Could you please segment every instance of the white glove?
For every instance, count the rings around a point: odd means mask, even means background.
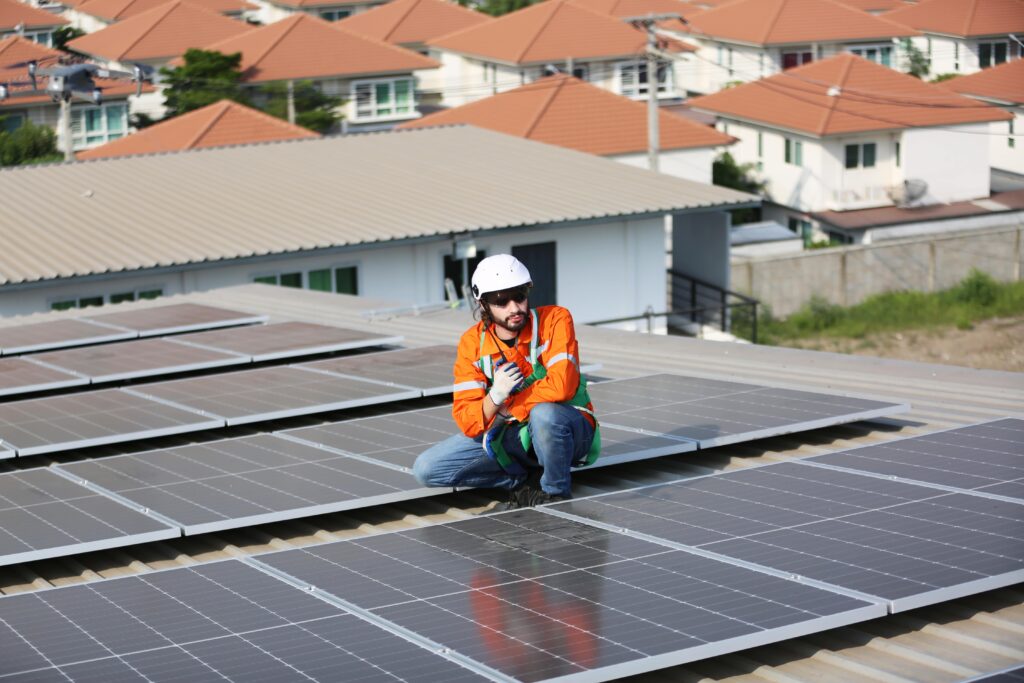
[[[489,391],[488,395],[496,406],[502,406],[523,380],[523,376],[517,365],[513,362],[508,362],[495,369],[493,383]]]

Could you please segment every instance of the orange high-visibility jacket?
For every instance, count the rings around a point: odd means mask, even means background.
[[[533,333],[532,318],[528,315],[526,324],[519,334],[517,343],[507,347],[493,332],[485,334],[481,348],[481,334],[485,331],[482,321],[468,329],[461,337],[454,369],[454,394],[453,417],[464,434],[476,438],[492,425],[484,423],[482,403],[489,388],[488,380],[478,362],[483,355],[490,355],[493,363],[501,361],[500,350],[508,360],[516,363],[525,378],[530,376],[534,369],[530,365],[530,341]],[[537,307],[538,329],[538,362],[546,368],[547,376],[515,394],[507,406],[511,414],[521,422],[526,422],[534,405],[547,402],[566,402],[573,398],[579,385],[579,352],[571,315],[567,309],[557,306]],[[593,425],[593,406],[588,403],[585,415]]]

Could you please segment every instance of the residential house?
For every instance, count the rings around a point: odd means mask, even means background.
[[[6,208],[0,227],[0,315],[31,313],[77,297],[110,301],[112,295],[140,291],[174,294],[256,281],[419,303],[443,301],[446,275],[461,283],[462,261],[452,258],[455,245],[476,247],[476,257],[509,251],[534,266],[534,302],[569,305],[578,323],[640,314],[650,305],[660,311],[667,299],[664,223],[675,214],[678,267],[721,286],[728,286],[728,210],[757,203],[756,198],[733,190],[655,174],[585,154],[467,126],[332,137],[0,170],[0,204]],[[39,230],[40,206],[52,207],[75,220],[50,220],[45,231]]]
[[[328,21],[337,21],[368,10],[386,3],[389,0],[251,0],[260,7],[256,14],[256,19],[263,24],[270,24],[298,13],[307,14]]]
[[[567,75],[559,74],[471,103],[429,115],[399,127],[412,128],[457,124],[468,124],[605,157],[645,169],[648,165],[647,106]],[[734,142],[733,138],[714,129],[663,110],[659,112],[659,167],[662,173],[703,183],[711,183],[713,159],[719,149]]]
[[[110,25],[167,3],[169,0],[87,0],[65,11],[64,15],[71,21],[72,25],[88,33],[96,32]],[[244,20],[252,15],[259,7],[245,0],[188,0],[194,4],[235,19]]]
[[[271,24],[225,40],[204,45],[206,49],[229,53],[242,52],[243,83],[253,87],[274,82],[310,80],[325,94],[342,98],[345,125],[363,130],[387,128],[397,123],[418,117],[416,72],[436,68],[437,62],[412,51],[348,31],[339,25],[300,13]]]
[[[1010,114],[851,54],[843,54],[690,101],[692,106],[718,115],[720,129],[740,139],[731,151],[737,162],[755,164],[768,186],[769,200],[763,218],[784,223],[810,241],[823,236],[811,214],[826,211],[848,212],[887,206],[921,206],[989,197],[989,122],[1010,120]],[[854,236],[838,230],[829,236],[845,241],[856,240]]]
[[[930,59],[930,72],[933,76],[945,74],[967,74],[1017,58],[1024,54],[1024,0],[924,0],[882,15],[886,19],[904,24],[923,34],[912,41]]]
[[[424,55],[429,55],[428,41],[451,32],[494,21],[490,16],[445,0],[392,0],[392,1],[342,20],[338,26],[347,30],[414,51]],[[420,104],[428,106],[440,102],[443,82],[441,69],[432,68],[416,72],[418,97]]]
[[[103,92],[103,103],[98,105],[75,98],[71,104],[71,128],[73,149],[78,150],[96,146],[124,136],[129,132],[129,97],[135,94],[136,86],[129,82],[101,79],[94,79]],[[27,82],[27,70],[25,66],[0,68],[0,82],[12,84],[8,98],[0,102],[0,116],[4,116],[4,127],[11,131],[27,121],[37,125],[52,127],[57,132],[59,149],[65,149],[65,144],[60,127],[60,107],[45,90],[48,78],[43,75],[37,76],[37,89],[33,90]],[[13,37],[0,41],[0,65],[20,64],[32,60],[44,66],[58,65],[65,54],[20,37]],[[145,86],[144,96],[154,90],[149,86]]]
[[[1024,60],[1018,59],[966,76],[962,76],[942,82],[941,87],[966,96],[1001,107],[1014,116],[1011,120],[990,123],[990,163],[993,168],[1024,176],[1024,141],[1019,139],[1024,132]]]
[[[54,13],[25,4],[16,0],[0,0],[0,39],[16,36],[20,36],[49,47],[53,45],[53,32],[58,29],[69,24],[67,20]]]
[[[230,100],[222,100],[215,103],[143,129],[131,135],[83,152],[77,155],[78,161],[146,154],[153,154],[219,147],[320,137],[316,133]]]
[[[849,52],[886,66],[900,68],[904,59],[900,40],[916,34],[913,29],[872,15],[837,0],[735,0],[689,17],[688,32],[679,34],[701,46],[685,75],[685,89],[698,93],[714,93],[727,86],[752,81],[814,61]]]
[[[444,80],[443,102],[445,106],[456,106],[521,86],[558,71],[565,72],[615,93],[634,98],[647,97],[646,34],[615,18],[565,0],[548,0],[502,16],[492,21],[458,31],[428,41],[431,53],[441,61],[441,75]],[[681,95],[674,72],[675,59],[664,60],[657,73],[658,98],[669,99],[677,98]],[[694,49],[683,43],[671,40],[661,46],[672,53]]]

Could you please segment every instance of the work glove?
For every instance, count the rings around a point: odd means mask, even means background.
[[[523,376],[517,365],[513,362],[508,362],[495,369],[492,385],[488,393],[489,396],[496,406],[502,406],[523,380]]]

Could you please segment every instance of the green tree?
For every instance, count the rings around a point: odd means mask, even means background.
[[[477,8],[484,13],[496,17],[530,6],[540,0],[481,0]]]
[[[919,49],[912,44],[909,39],[906,39],[903,44],[905,54],[904,65],[904,71],[910,75],[922,80],[927,77],[930,71],[930,59]]]
[[[64,26],[55,30],[52,35],[52,44],[53,48],[67,52],[67,43],[74,39],[85,35],[85,31],[71,26]]]
[[[162,69],[161,73],[167,86],[164,92],[167,111],[165,120],[214,103],[223,99],[228,99],[245,104],[250,104],[245,90],[241,85],[242,74],[240,69],[241,53],[226,55],[216,51],[189,49],[184,53],[184,65],[171,69]]]
[[[342,117],[337,111],[342,102],[341,98],[328,96],[315,87],[312,81],[297,81],[294,86],[294,98],[296,114],[296,124],[319,133],[327,133]],[[261,87],[260,92],[266,99],[266,104],[262,107],[265,112],[281,119],[287,119],[287,85],[283,82],[275,82]]]
[[[0,118],[0,143],[0,166],[14,166],[63,160],[63,155],[58,152],[56,144],[56,134],[52,129],[44,126],[39,126],[27,121],[13,131],[3,131],[3,117]]]
[[[713,184],[753,194],[763,194],[766,189],[766,183],[758,180],[753,176],[754,164],[738,164],[729,152],[724,152],[713,162],[712,173],[712,180]],[[760,208],[755,208],[730,210],[733,225],[755,221],[760,219]]]
[[[944,73],[938,74],[931,80],[931,83],[939,83],[945,81],[950,80],[959,76],[959,74],[955,73]]]

